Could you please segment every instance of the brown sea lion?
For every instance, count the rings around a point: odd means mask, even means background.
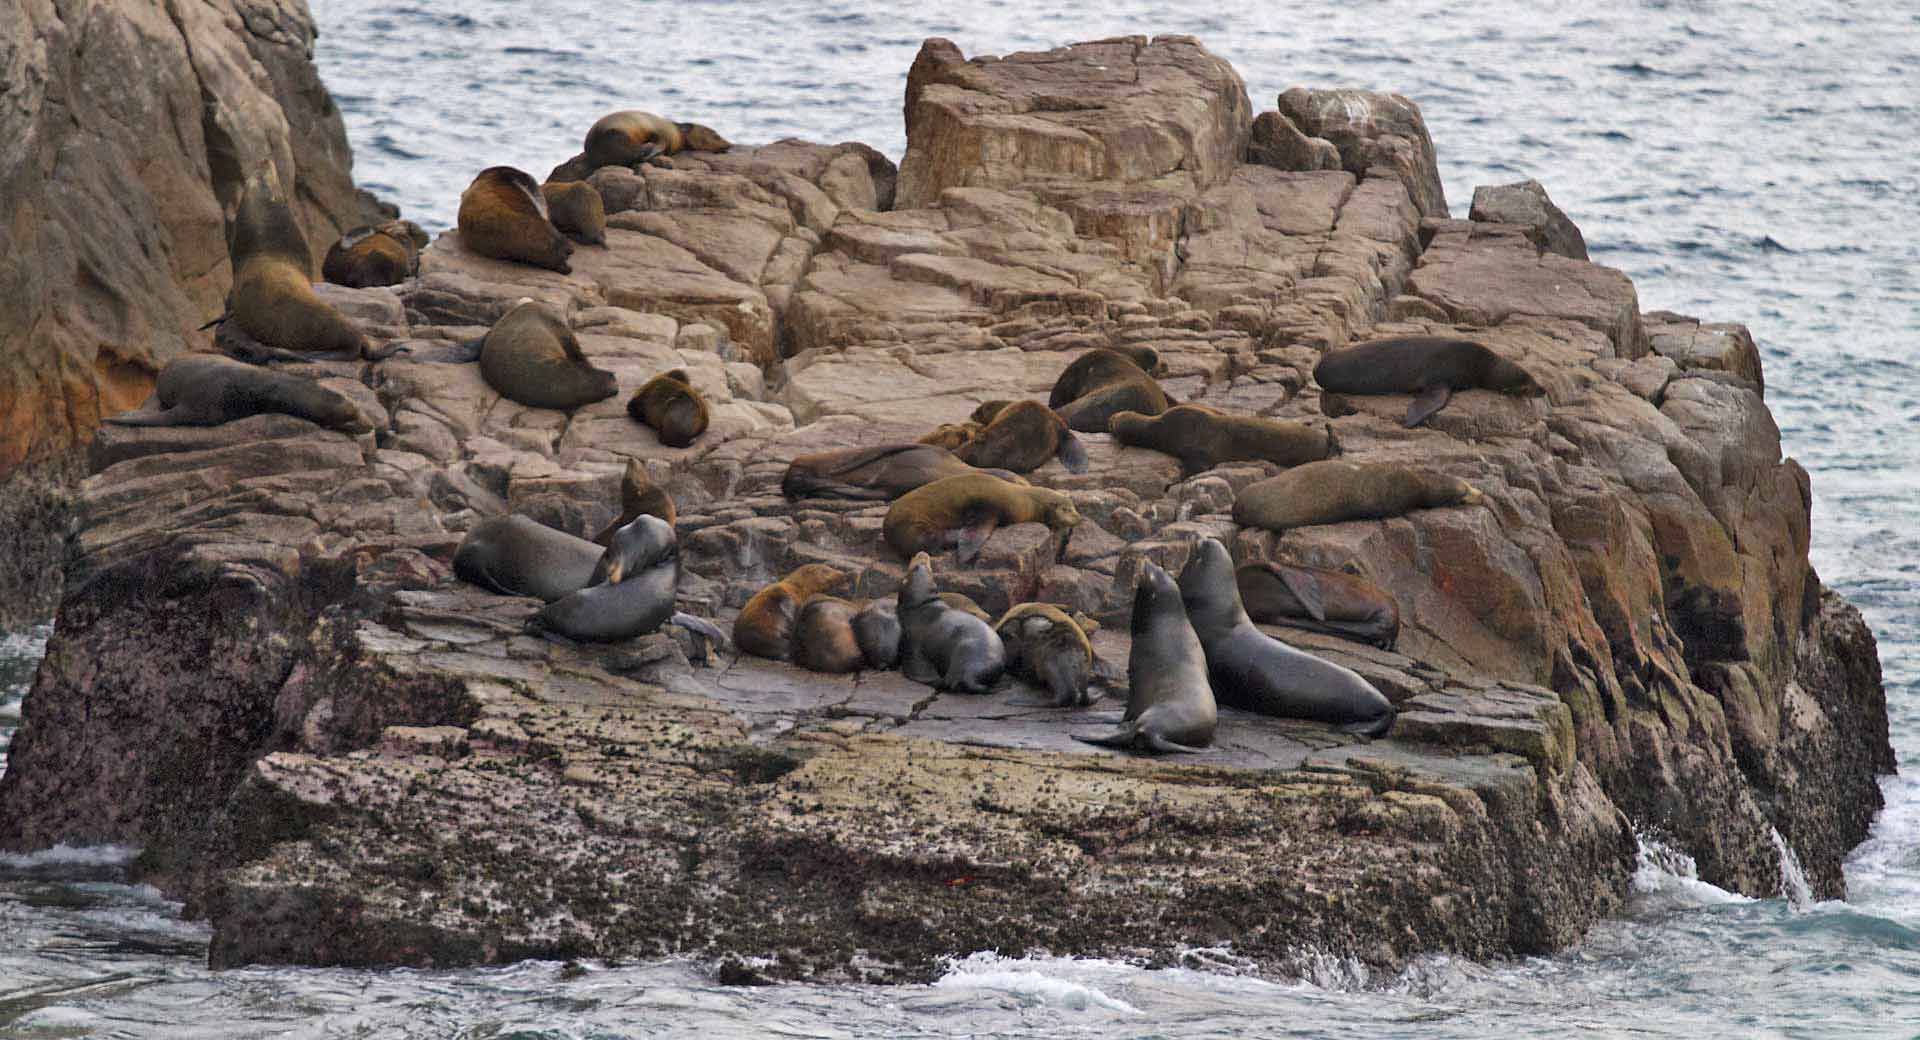
[[[686,369],[673,369],[652,378],[634,394],[627,404],[627,411],[633,419],[655,430],[662,443],[675,448],[687,447],[709,427],[709,410],[703,395],[693,387]]]
[[[1089,463],[1085,448],[1065,422],[1050,408],[1035,400],[989,402],[978,407],[973,414],[973,421],[984,425],[976,438],[955,453],[975,467],[1004,469],[1027,474],[1057,456],[1070,473],[1084,473]]]
[[[1294,422],[1226,414],[1210,407],[1188,404],[1171,408],[1154,417],[1125,411],[1112,416],[1110,429],[1116,440],[1123,445],[1143,447],[1173,455],[1179,459],[1187,476],[1229,461],[1263,460],[1287,467],[1328,458],[1335,451],[1329,427]]]
[[[1244,488],[1236,499],[1233,512],[1235,523],[1278,531],[1295,527],[1398,516],[1414,509],[1476,504],[1483,497],[1477,489],[1457,478],[1387,463],[1363,463],[1335,460],[1306,463]]]
[[[495,165],[480,172],[462,195],[456,219],[462,242],[473,253],[496,259],[519,262],[571,274],[569,259],[574,247],[549,219],[544,196],[530,175],[515,168]]]
[[[235,213],[229,249],[234,276],[224,315],[215,321],[234,326],[266,352],[256,352],[250,344],[234,343],[223,327],[222,343],[251,360],[357,359],[368,354],[368,343],[356,324],[319,298],[312,288],[310,249],[269,165],[248,178]]]
[[[900,657],[902,673],[911,680],[929,684],[941,690],[978,694],[988,693],[1005,672],[1006,647],[988,622],[949,605],[935,591],[931,560],[924,551],[914,555],[897,598],[897,613],[901,627]]]
[[[793,663],[812,671],[833,674],[844,674],[860,670],[865,664],[861,645],[852,626],[860,608],[841,598],[818,594],[807,601],[794,625],[791,642]]]
[[[1075,432],[1106,433],[1113,414],[1129,411],[1151,416],[1163,412],[1174,403],[1151,374],[1160,368],[1157,352],[1145,347],[1095,348],[1080,356],[1063,371],[1051,391],[1048,404]]]
[[[586,133],[583,150],[590,170],[609,165],[630,166],[661,155],[671,155],[686,150],[726,152],[731,144],[710,128],[698,124],[673,122],[651,113],[635,110],[613,112],[599,119]]]
[[[416,274],[420,250],[428,244],[427,234],[414,222],[398,220],[355,228],[347,232],[330,247],[321,267],[325,281],[353,288],[362,288],[397,285]]]
[[[753,655],[778,660],[791,660],[795,622],[803,606],[813,597],[845,585],[850,575],[829,565],[815,563],[797,568],[784,578],[761,589],[747,602],[734,624],[734,643],[740,650]]]
[[[1090,642],[1078,624],[1060,608],[1052,604],[1032,602],[1013,606],[994,626],[1007,649],[1008,672],[1047,691],[1049,699],[1042,703],[1054,707],[1075,707],[1087,705],[1096,699],[1088,694],[1096,660]]]
[[[653,483],[644,466],[637,460],[629,459],[623,474],[621,492],[621,514],[594,538],[595,542],[603,546],[609,545],[614,532],[643,514],[661,518],[671,526],[676,522],[676,509],[674,501],[665,489]]]
[[[107,423],[132,426],[212,426],[263,413],[279,413],[306,419],[322,426],[353,434],[370,433],[372,425],[348,398],[307,378],[265,369],[213,354],[185,354],[170,361],[157,378],[154,394],[142,409],[106,418]]]
[[[596,188],[584,181],[548,182],[541,186],[541,193],[547,206],[549,220],[559,230],[575,242],[594,245],[605,245],[607,219],[603,200]]]
[[[917,440],[920,444],[942,448],[958,456],[977,442],[983,433],[983,426],[978,422],[968,422],[942,424]]]
[[[1346,637],[1392,650],[1401,623],[1397,603],[1389,591],[1363,578],[1337,570],[1262,561],[1238,567],[1234,576],[1247,614],[1256,622],[1282,625]]]
[[[1329,352],[1317,363],[1312,377],[1324,390],[1353,394],[1414,394],[1402,424],[1409,428],[1417,426],[1446,405],[1454,391],[1478,388],[1519,395],[1537,395],[1545,392],[1529,372],[1480,344],[1469,340],[1436,336],[1411,336],[1376,340]]]
[[[890,500],[944,477],[986,472],[1015,484],[1026,485],[1026,479],[1008,471],[978,470],[960,460],[945,448],[915,443],[895,443],[866,448],[856,448],[799,456],[790,464],[782,480],[782,494],[791,499],[815,497],[863,500]]]
[[[964,564],[976,558],[994,530],[1000,525],[1039,521],[1059,532],[1068,532],[1083,521],[1067,494],[1037,487],[1016,485],[982,472],[945,478],[908,493],[892,503],[882,525],[886,542],[904,559],[927,550],[939,551],[950,545],[958,545],[958,560]]]
[[[1217,707],[1207,671],[1207,659],[1193,626],[1189,623],[1179,587],[1163,568],[1149,562],[1138,573],[1131,617],[1131,643],[1128,667],[1129,697],[1121,725],[1110,733],[1094,736],[1075,735],[1075,739],[1104,746],[1170,752],[1198,752],[1212,743],[1217,721]]]
[[[480,342],[479,369],[488,385],[505,397],[531,407],[567,410],[611,397],[619,391],[615,374],[593,367],[581,349],[573,331],[551,307],[538,301],[524,300],[502,317]]]

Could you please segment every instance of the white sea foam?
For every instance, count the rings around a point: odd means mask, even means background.
[[[1114,961],[1047,957],[1006,958],[992,952],[977,952],[951,964],[947,973],[933,983],[934,988],[956,990],[989,990],[1003,992],[1050,1007],[1077,1010],[1097,1008],[1137,1015],[1140,1010],[1126,1002],[1110,996],[1097,987],[1067,977],[1093,970],[1136,972],[1137,968]]]
[[[1633,891],[1648,902],[1668,907],[1728,905],[1753,902],[1753,898],[1725,890],[1700,879],[1696,862],[1692,857],[1653,838],[1638,835],[1639,862],[1632,881]]]
[[[76,846],[60,844],[44,850],[24,854],[0,852],[0,868],[20,872],[54,871],[62,868],[85,867],[97,868],[126,866],[140,851],[137,847],[121,845]]]

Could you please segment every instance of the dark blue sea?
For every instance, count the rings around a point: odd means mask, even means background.
[[[1647,844],[1632,909],[1562,956],[1486,965],[1435,957],[1392,977],[1326,957],[1308,979],[1283,985],[1238,974],[1232,949],[1194,952],[1211,970],[1152,970],[1111,962],[965,956],[934,986],[721,988],[680,962],[603,967],[566,979],[555,963],[459,972],[204,969],[207,933],[152,890],[121,883],[129,849],[65,850],[0,860],[0,1037],[289,1037],[494,1038],[973,1036],[1202,1037],[1920,1037],[1920,448],[1920,6],[1914,3],[1385,0],[1263,5],[1243,16],[1220,4],[958,0],[900,8],[748,2],[313,0],[322,32],[315,57],[347,120],[359,180],[429,227],[445,227],[472,173],[503,162],[541,174],[576,151],[583,129],[605,111],[635,106],[714,126],[736,142],[863,140],[899,158],[904,75],[923,37],[949,36],[969,55],[1037,49],[1118,34],[1188,32],[1236,64],[1260,110],[1291,85],[1364,87],[1405,93],[1423,105],[1455,215],[1464,216],[1473,186],[1537,178],[1582,228],[1596,260],[1632,275],[1644,307],[1749,323],[1764,349],[1769,400],[1789,449],[1814,476],[1814,562],[1823,579],[1862,607],[1879,637],[1902,776],[1884,781],[1888,807],[1848,864],[1849,901],[1810,905],[1790,871],[1775,899],[1747,900],[1693,879],[1687,863]],[[0,749],[4,748],[46,633],[44,629],[0,638]]]

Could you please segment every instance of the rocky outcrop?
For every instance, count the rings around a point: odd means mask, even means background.
[[[0,73],[9,86],[0,124],[0,266],[0,415],[0,475],[32,456],[45,456],[84,442],[103,417],[140,405],[165,359],[209,339],[197,328],[219,313],[231,278],[223,229],[246,173],[269,162],[294,190],[295,206],[318,261],[340,230],[365,221],[371,206],[353,187],[344,127],[310,60],[315,30],[304,0],[171,0],[157,4],[75,4],[50,0],[3,0],[9,45],[0,50]]]
[[[1823,897],[1842,893],[1841,857],[1862,837],[1891,758],[1871,632],[1807,567],[1809,482],[1781,452],[1744,329],[1641,311],[1625,275],[1542,247],[1529,225],[1448,219],[1416,108],[1390,95],[1288,93],[1280,109],[1305,144],[1241,160],[1248,141],[1282,141],[1278,116],[1257,136],[1233,72],[1187,38],[1116,40],[992,62],[930,40],[909,83],[910,148],[898,177],[864,147],[788,142],[593,174],[611,215],[608,247],[579,249],[571,276],[478,258],[450,231],[424,254],[420,278],[393,290],[326,290],[374,339],[408,348],[388,361],[304,367],[362,404],[377,432],[360,440],[276,415],[207,430],[112,430],[95,443],[61,616],[0,786],[0,839],[13,846],[111,840],[143,843],[147,872],[213,920],[215,962],[457,964],[535,956],[747,956],[781,977],[919,979],[944,955],[984,948],[1176,959],[1179,950],[1223,943],[1271,972],[1311,949],[1391,966],[1418,952],[1495,956],[1564,948],[1626,894],[1637,828],[1689,852],[1712,882],[1761,895],[1778,890],[1781,836]],[[933,691],[890,672],[831,678],[745,657],[700,661],[668,634],[600,648],[555,645],[521,631],[533,605],[455,582],[448,561],[472,524],[510,510],[586,535],[613,517],[622,468],[637,459],[679,503],[683,608],[725,621],[763,584],[802,563],[827,562],[855,576],[855,596],[893,595],[903,567],[881,544],[882,504],[784,500],[779,477],[796,454],[914,437],[993,398],[1038,397],[1088,348],[1152,345],[1181,401],[1328,426],[1344,457],[1437,470],[1473,482],[1485,503],[1273,533],[1233,524],[1234,496],[1274,467],[1236,462],[1185,478],[1174,458],[1087,434],[1088,473],[1048,463],[1030,479],[1068,494],[1086,521],[1064,549],[1038,524],[998,530],[973,566],[940,561],[939,582],[992,610],[1039,597],[1107,620],[1095,650],[1125,661],[1125,615],[1142,560],[1179,569],[1195,536],[1221,536],[1238,557],[1350,569],[1394,592],[1403,620],[1393,652],[1287,631],[1284,636],[1366,675],[1401,711],[1387,740],[1225,710],[1215,750],[1173,762],[1118,757],[1071,741],[1118,710],[1060,711]],[[665,448],[614,399],[564,415],[503,401],[454,350],[523,296],[567,313],[586,354],[626,389],[681,366],[714,403],[712,429],[690,448]],[[1527,367],[1548,392],[1526,399],[1466,390],[1419,429],[1401,428],[1406,398],[1319,395],[1310,374],[1325,349],[1401,332],[1468,335]]]

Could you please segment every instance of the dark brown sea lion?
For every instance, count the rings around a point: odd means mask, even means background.
[[[914,555],[896,603],[902,631],[900,651],[902,673],[908,678],[943,690],[977,694],[989,693],[1005,671],[1006,657],[1004,645],[989,623],[947,604],[935,591],[930,559],[924,551]]]
[[[1149,416],[1163,412],[1174,403],[1152,376],[1160,367],[1157,352],[1145,347],[1097,348],[1080,356],[1061,373],[1052,389],[1048,403],[1073,431],[1106,434],[1112,415],[1127,410]]]
[[[882,525],[886,542],[903,558],[957,544],[959,562],[970,563],[978,554],[997,526],[1039,521],[1059,532],[1068,532],[1083,521],[1067,494],[1042,488],[1017,485],[982,472],[941,479],[908,493],[892,503]]]
[[[1205,406],[1185,404],[1151,417],[1130,411],[1113,415],[1110,430],[1119,443],[1163,452],[1178,457],[1187,476],[1229,461],[1262,460],[1288,467],[1328,458],[1335,451],[1329,427],[1293,422],[1227,414]]]
[[[140,410],[106,418],[107,423],[132,426],[212,426],[263,413],[277,413],[300,417],[327,428],[354,434],[370,433],[372,426],[355,405],[344,396],[308,378],[277,372],[212,354],[186,354],[171,360],[158,376],[153,397]]]
[[[782,494],[791,499],[813,497],[889,501],[944,477],[986,472],[1015,484],[1026,485],[1026,479],[1007,471],[982,471],[968,465],[944,448],[915,443],[891,443],[868,448],[856,448],[799,456],[790,464],[782,480]]]
[[[1476,504],[1483,495],[1462,479],[1387,463],[1362,463],[1339,460],[1326,460],[1304,464],[1244,488],[1236,499],[1233,514],[1235,523],[1278,531],[1295,527],[1398,516],[1414,509]]]
[[[528,299],[513,308],[494,325],[481,342],[479,360],[482,376],[491,388],[513,401],[532,407],[568,410],[611,397],[619,391],[614,373],[592,367],[573,331],[550,306]]]
[[[671,447],[686,447],[706,431],[709,425],[709,410],[703,395],[693,387],[686,369],[674,369],[654,377],[641,387],[628,402],[627,411],[633,419],[655,430],[662,443]]]
[[[609,165],[629,166],[662,155],[671,155],[686,150],[726,152],[731,144],[710,128],[698,124],[673,122],[651,113],[637,110],[627,110],[612,113],[599,119],[586,134],[583,150],[590,170]]]
[[[1234,575],[1246,612],[1256,622],[1281,625],[1346,637],[1391,650],[1397,640],[1400,618],[1397,603],[1389,591],[1358,576],[1335,570],[1282,563],[1265,562],[1242,565]]]
[[[215,321],[232,325],[267,351],[258,360],[356,359],[368,354],[368,343],[356,324],[319,298],[312,288],[310,248],[283,194],[271,166],[264,166],[247,180],[235,214],[229,249],[234,276],[225,314]],[[233,344],[237,352],[256,360],[251,345]]]
[[[414,222],[397,220],[351,229],[331,246],[323,262],[322,274],[325,281],[353,288],[362,288],[398,285],[417,272],[419,253],[429,242],[426,233]]]
[[[818,595],[807,601],[795,623],[792,638],[792,659],[794,663],[811,671],[833,674],[844,674],[860,670],[865,664],[861,645],[851,624],[860,610],[855,604],[834,596]]]
[[[733,627],[734,644],[742,651],[756,656],[779,660],[792,660],[794,627],[801,610],[810,599],[847,584],[849,575],[829,565],[815,563],[799,567],[782,579],[759,590],[744,606]]]
[[[457,548],[453,560],[454,571],[459,578],[503,595],[532,596],[551,602],[589,586],[605,550],[599,545],[541,524],[525,516],[512,515],[487,519],[470,530]]]
[[[994,626],[1007,649],[1009,672],[1045,690],[1050,695],[1045,704],[1054,707],[1079,707],[1093,702],[1088,687],[1093,676],[1095,657],[1089,640],[1075,620],[1054,604],[1032,602],[1013,606]]]
[[[1148,562],[1138,574],[1131,618],[1131,645],[1128,665],[1129,699],[1121,725],[1111,733],[1095,736],[1075,735],[1078,740],[1104,746],[1170,752],[1198,752],[1212,743],[1217,721],[1217,707],[1208,676],[1205,653],[1184,609],[1179,587],[1162,568]]]
[[[597,189],[585,181],[549,182],[541,186],[541,193],[547,206],[549,219],[555,227],[575,242],[594,245],[605,245],[607,220],[603,200]]]
[[[615,531],[643,515],[651,515],[661,518],[671,526],[676,522],[676,509],[674,501],[665,489],[653,483],[644,466],[637,460],[629,459],[622,478],[620,515],[593,539],[598,545],[609,546]]]
[[[1084,473],[1089,464],[1085,448],[1065,422],[1050,408],[1036,401],[991,401],[976,408],[972,417],[975,422],[984,424],[976,438],[955,453],[975,467],[1004,469],[1019,473],[1031,472],[1057,456],[1070,473]]]
[[[1414,428],[1446,405],[1454,391],[1478,388],[1519,395],[1539,395],[1544,390],[1525,369],[1476,342],[1440,336],[1411,336],[1377,340],[1329,352],[1317,364],[1312,377],[1324,390],[1353,394],[1415,394],[1402,425]]]
[[[530,175],[513,167],[497,166],[482,170],[462,195],[456,219],[463,244],[474,253],[491,258],[524,263],[564,273],[572,273],[568,259],[574,247],[549,219],[545,199]]]

